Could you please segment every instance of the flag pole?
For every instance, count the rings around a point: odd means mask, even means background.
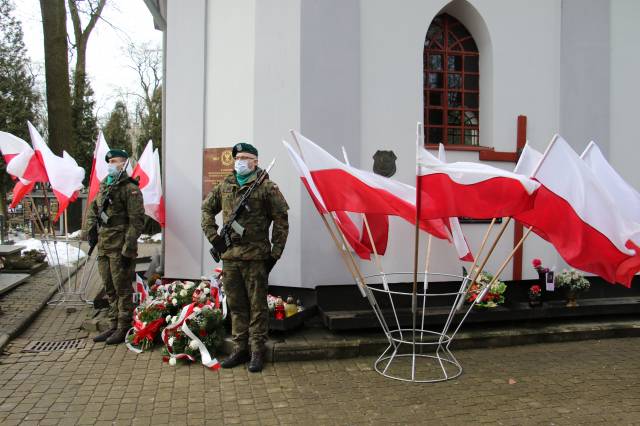
[[[340,228],[338,227],[333,214],[329,212],[328,214],[335,229],[335,234],[324,213],[320,215],[322,220],[345,264],[346,265],[363,297],[366,297],[371,305],[373,310],[390,342],[393,347],[397,349],[385,320],[382,312],[375,298],[367,287],[364,277],[361,272],[357,263],[353,257],[352,253],[346,248],[347,244],[346,239]],[[291,129],[290,132],[302,159],[304,162],[304,156],[295,132]],[[336,235],[340,236],[340,242]]]
[[[366,214],[362,213],[361,214],[362,219],[365,226],[374,255],[375,263],[382,277],[384,290],[386,290],[388,295],[398,330],[401,340],[403,337],[402,330],[393,298],[392,294],[389,292],[390,291],[386,274],[383,269],[382,263],[375,244]],[[342,150],[344,159],[346,164],[350,167],[350,164],[346,150],[343,145]]]
[[[511,217],[507,217],[495,238],[487,254],[484,258],[477,270],[477,273],[473,275],[473,278],[471,282],[468,287],[472,287],[481,273],[486,264],[493,253],[498,243],[506,229],[506,228],[511,220]],[[473,273],[473,271],[470,272]]]
[[[427,292],[429,283],[429,279],[428,277],[430,260],[432,243],[432,235],[429,235],[427,245],[427,251],[425,259],[425,268],[423,286],[423,294],[422,315],[421,324],[420,341],[423,342],[424,325],[426,309],[426,304]],[[422,345],[421,347],[421,353],[422,351]]]
[[[414,245],[413,279],[412,294],[412,332],[413,336],[412,353],[412,380],[416,379],[415,378],[416,344],[416,335],[415,331],[417,311],[417,285],[418,265],[420,232],[420,228],[421,192],[422,188],[421,183],[421,179],[419,179],[419,152],[424,140],[424,135],[422,123],[418,122],[417,127],[416,150],[416,211],[415,222]]]
[[[531,225],[526,232],[516,245],[511,252],[503,262],[495,273],[493,278],[486,288],[490,288],[498,279],[498,278],[517,251],[524,242],[531,232],[533,228]]]

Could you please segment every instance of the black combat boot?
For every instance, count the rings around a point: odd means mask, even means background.
[[[250,372],[261,372],[263,368],[264,364],[264,350],[256,351],[251,353],[251,359],[249,363],[248,370]]]
[[[232,368],[241,364],[246,363],[249,359],[249,353],[247,349],[235,349],[234,352],[223,361],[221,363],[221,368]]]
[[[126,337],[127,329],[123,328],[119,328],[110,336],[106,339],[105,343],[109,345],[119,344],[124,342]]]
[[[118,329],[114,326],[109,329],[99,334],[93,338],[94,343],[95,342],[104,342]]]

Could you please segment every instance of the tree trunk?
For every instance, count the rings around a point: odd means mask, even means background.
[[[68,52],[67,45],[66,14],[65,0],[40,0],[43,24],[46,90],[48,117],[49,145],[54,153],[61,155],[63,150],[69,148],[72,138],[71,102],[69,80]]]

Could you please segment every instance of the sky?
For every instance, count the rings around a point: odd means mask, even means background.
[[[100,20],[90,35],[87,51],[87,72],[95,95],[97,116],[102,117],[109,113],[118,99],[124,99],[130,107],[135,103],[137,97],[126,94],[134,92],[141,92],[136,75],[129,67],[130,61],[125,51],[129,43],[140,44],[146,43],[161,50],[162,44],[162,32],[155,30],[152,17],[143,0],[108,0],[102,14],[105,20]],[[35,70],[38,75],[40,83],[44,89],[44,54],[41,13],[39,0],[13,0],[15,8],[14,16],[21,21],[24,34],[24,41]],[[67,19],[68,32],[72,37],[73,32],[70,19]],[[88,19],[82,17],[84,28]],[[70,68],[74,63],[73,57],[70,61]]]

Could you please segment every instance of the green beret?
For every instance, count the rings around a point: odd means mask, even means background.
[[[243,152],[252,154],[258,157],[258,152],[256,148],[252,145],[247,143],[242,142],[235,145],[232,150],[232,154],[233,158],[235,158],[237,154]]]
[[[127,152],[123,150],[117,149],[110,149],[105,156],[105,161],[109,162],[110,159],[114,158],[118,158],[118,157],[126,159],[130,157],[129,156]]]

